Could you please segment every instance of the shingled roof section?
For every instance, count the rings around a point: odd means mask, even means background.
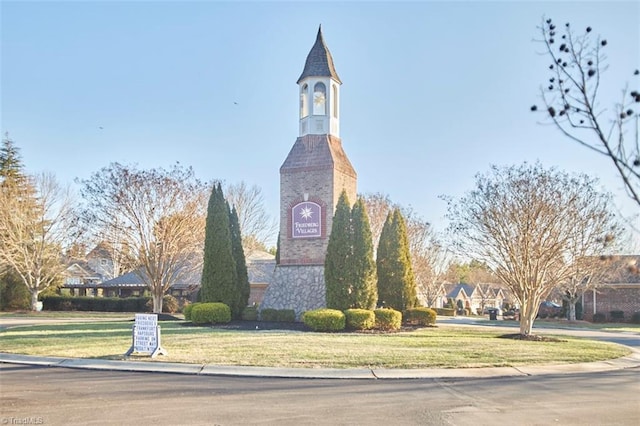
[[[342,82],[338,76],[334,66],[332,57],[324,41],[320,25],[316,40],[306,59],[305,66],[303,71],[297,82],[299,84],[304,78],[312,76],[315,77],[331,77],[341,84]]]
[[[280,172],[302,170],[307,171],[325,169],[334,169],[353,177],[357,176],[354,169],[342,147],[341,139],[331,135],[313,135],[309,134],[298,138],[280,169]]]

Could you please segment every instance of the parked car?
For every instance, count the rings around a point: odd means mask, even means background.
[[[492,307],[488,306],[490,307],[485,307],[482,314],[487,315],[491,313],[489,312],[493,310],[497,311],[497,315],[502,315],[502,310],[499,308]]]
[[[520,315],[519,309],[515,308],[517,309],[510,309],[503,312],[503,320],[519,320],[519,313]]]
[[[537,318],[555,318],[560,316],[562,312],[562,306],[554,302],[550,301],[543,301],[540,305],[538,313]]]

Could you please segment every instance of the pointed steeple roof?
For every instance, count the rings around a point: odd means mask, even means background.
[[[297,82],[299,84],[304,78],[312,76],[317,77],[331,77],[341,84],[342,82],[338,76],[334,66],[332,57],[323,39],[321,25],[318,31],[316,40],[306,59],[305,66],[303,71]]]

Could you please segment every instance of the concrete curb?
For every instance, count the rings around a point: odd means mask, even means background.
[[[632,355],[618,359],[589,363],[512,367],[466,368],[460,369],[321,369],[225,366],[147,361],[128,361],[50,357],[42,357],[4,353],[0,353],[0,363],[44,366],[94,370],[134,372],[148,372],[216,376],[316,379],[414,379],[481,378],[589,373],[640,367],[640,352],[635,351]]]

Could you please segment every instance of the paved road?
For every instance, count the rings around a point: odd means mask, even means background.
[[[79,370],[22,365],[0,364],[1,383],[0,422],[11,425],[12,419],[33,419],[47,425],[121,425],[125,424],[158,425],[411,425],[636,425],[640,419],[640,367],[603,373],[474,379],[324,380],[233,377]]]
[[[535,369],[519,376],[448,378],[436,378],[372,380],[336,379],[329,380],[207,375],[84,370],[15,364],[0,364],[0,424],[74,424],[113,425],[128,424],[243,425],[248,424],[309,425],[379,425],[550,425],[635,425],[640,423],[640,363],[636,362],[624,369],[585,373]],[[606,333],[597,331],[542,329],[535,332],[571,334],[623,343],[635,349],[640,348],[640,335],[630,333]],[[507,324],[486,323],[492,326]]]

